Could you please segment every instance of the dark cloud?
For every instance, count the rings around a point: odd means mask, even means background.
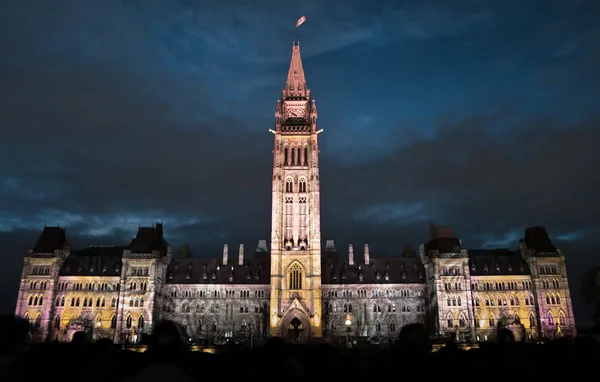
[[[195,256],[218,256],[223,243],[253,245],[270,235],[272,137],[266,130],[272,126],[272,106],[284,80],[288,43],[275,32],[284,29],[280,23],[253,25],[269,16],[261,7],[235,21],[237,26],[209,26],[206,14],[170,8],[155,26],[149,8],[112,2],[97,5],[97,17],[74,5],[49,12],[29,12],[25,3],[0,17],[1,66],[0,77],[0,249],[7,265],[2,272],[0,288],[7,291],[1,310],[13,309],[23,253],[33,245],[44,223],[64,225],[75,247],[107,243],[126,243],[139,225],[164,220],[167,239],[175,245],[188,240]],[[597,96],[598,74],[591,63],[598,61],[582,36],[556,45],[557,57],[568,62],[526,71],[540,73],[532,87],[548,88],[552,78],[553,101],[565,100],[561,113],[533,102],[524,105],[508,96],[488,110],[450,115],[445,110],[420,121],[400,121],[402,110],[390,108],[383,117],[375,112],[389,93],[361,94],[364,109],[349,111],[343,102],[356,100],[351,84],[361,78],[344,77],[344,83],[314,83],[317,100],[339,98],[339,109],[319,106],[321,122],[322,231],[324,239],[333,239],[344,254],[349,242],[360,248],[368,242],[374,255],[398,256],[406,241],[416,246],[426,240],[429,221],[452,225],[467,247],[498,245],[514,247],[526,225],[545,225],[566,254],[572,280],[576,280],[594,261],[600,204],[595,201],[595,191],[600,185],[594,171],[600,164],[596,143],[600,134],[600,118],[576,108]],[[352,2],[342,17],[312,32],[324,36],[309,55],[310,72],[318,72],[325,53],[361,42],[378,47],[417,33],[420,39],[448,38],[484,24],[502,25],[497,12],[474,9],[449,11],[439,7],[417,7],[403,16],[403,31],[392,33],[390,21],[382,17],[376,27],[351,15],[360,6]],[[521,67],[532,53],[521,49],[510,63],[511,71]],[[578,94],[565,68],[578,68],[575,84],[585,83]],[[352,130],[336,116],[344,114],[356,115]],[[341,70],[333,54],[323,70]],[[214,24],[225,17],[223,12],[210,8]],[[359,71],[364,57],[354,57],[354,70]],[[520,94],[522,83],[517,82],[510,94]],[[255,52],[234,60],[241,49]],[[377,11],[365,19],[377,20]],[[195,47],[194,39],[207,51]],[[112,26],[105,23],[115,15]],[[93,29],[87,24],[99,20]],[[349,89],[340,93],[340,84]]]

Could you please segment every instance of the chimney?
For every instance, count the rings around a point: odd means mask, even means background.
[[[349,260],[349,265],[354,265],[354,260],[353,245],[351,244],[349,244],[348,252]]]
[[[227,265],[228,261],[228,244],[224,244],[223,249],[223,265]]]
[[[239,260],[238,264],[241,265],[245,264],[244,263],[244,245],[242,244],[240,244],[239,249]]]
[[[369,249],[369,245],[367,244],[365,244],[364,247],[364,259],[365,265],[369,265],[370,261]]]

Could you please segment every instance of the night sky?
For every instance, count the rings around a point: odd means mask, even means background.
[[[358,248],[369,242],[372,256],[399,256],[406,241],[415,247],[427,240],[429,222],[452,226],[466,248],[516,247],[525,227],[542,224],[566,256],[578,323],[590,322],[580,297],[580,278],[587,268],[600,262],[596,251],[600,246],[599,164],[600,100],[600,3],[596,1],[397,1],[317,0],[291,5],[275,0],[129,1],[41,1],[15,0],[0,4],[0,291],[0,312],[13,312],[24,253],[33,246],[45,223],[65,227],[73,247],[127,243],[139,227],[162,220],[168,241],[175,247],[189,241],[194,257],[220,257],[224,242],[236,250],[241,242],[249,248],[270,237],[271,179],[274,109],[285,83],[297,19],[305,14],[308,21],[297,30],[308,84],[319,110],[321,162],[321,221],[323,239],[332,239],[345,256],[349,242]]]

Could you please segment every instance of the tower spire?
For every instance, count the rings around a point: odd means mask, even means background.
[[[283,91],[283,98],[285,99],[293,97],[297,97],[308,98],[310,95],[310,90],[307,89],[305,76],[300,53],[300,45],[299,41],[294,41],[291,60],[286,83],[286,87]]]

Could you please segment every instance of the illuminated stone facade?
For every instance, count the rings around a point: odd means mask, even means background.
[[[406,323],[417,322],[425,323],[434,335],[443,335],[470,341],[492,339],[499,325],[512,329],[521,338],[540,338],[575,332],[575,327],[564,257],[541,227],[527,228],[517,250],[466,250],[450,229],[431,226],[429,239],[416,254],[408,245],[399,255],[371,256],[368,245],[364,245],[361,256],[355,256],[353,245],[342,257],[331,240],[321,249],[319,153],[316,105],[306,85],[299,44],[295,42],[285,88],[276,106],[274,136],[272,187],[272,222],[270,250],[265,239],[248,255],[240,244],[235,260],[225,244],[222,255],[211,259],[193,258],[185,245],[176,257],[164,239],[162,224],[140,228],[135,238],[126,246],[95,246],[81,250],[72,249],[63,228],[46,226],[37,243],[25,258],[16,310],[16,314],[27,318],[33,323],[35,340],[69,340],[74,332],[84,330],[95,338],[108,337],[118,342],[137,341],[157,319],[168,318],[180,323],[185,334],[191,341],[218,343],[231,338],[251,340],[272,336],[281,336],[301,340],[323,337],[361,337],[378,343],[392,340]]]

